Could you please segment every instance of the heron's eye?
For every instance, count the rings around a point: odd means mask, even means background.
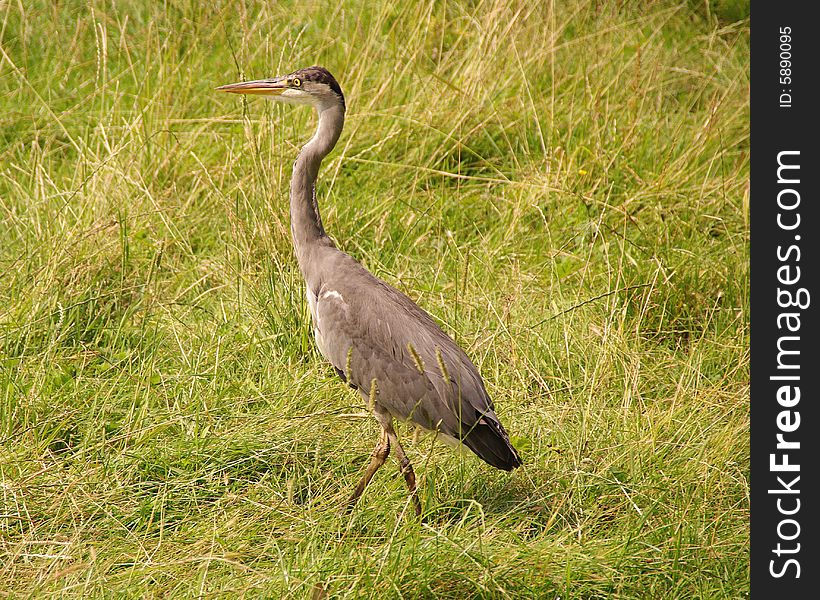
[[[293,78],[291,81],[292,86],[295,87],[300,87],[301,85],[301,80],[298,78]]]

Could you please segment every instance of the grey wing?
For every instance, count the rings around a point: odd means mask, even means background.
[[[413,421],[428,429],[436,429],[440,421],[444,423],[452,421],[449,411],[442,411],[439,392],[430,377],[413,362],[408,350],[393,333],[407,325],[395,317],[395,307],[385,300],[363,292],[360,286],[351,286],[346,282],[329,282],[321,286],[316,296],[315,323],[317,343],[322,354],[334,367],[341,377],[369,400],[374,385],[375,400],[397,418]]]
[[[397,418],[413,422],[429,430],[435,430],[461,441],[488,463],[508,470],[519,465],[520,461],[495,413],[478,371],[463,351],[438,326],[430,316],[403,294],[373,276],[347,256],[343,277],[329,277],[320,286],[315,298],[314,323],[320,350],[344,379],[357,388],[365,398],[371,398]]]

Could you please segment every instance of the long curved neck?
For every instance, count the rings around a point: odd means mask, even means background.
[[[311,252],[317,246],[332,245],[323,228],[316,197],[315,187],[320,165],[325,156],[333,149],[343,129],[345,108],[340,103],[327,106],[318,106],[318,124],[316,132],[309,142],[302,148],[294,164],[291,182],[290,201],[291,228],[296,255],[302,273],[307,279]]]

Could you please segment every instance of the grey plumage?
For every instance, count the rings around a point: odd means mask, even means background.
[[[344,125],[345,103],[341,88],[331,74],[322,67],[309,67],[279,78],[221,86],[221,91],[268,95],[277,100],[312,105],[319,115],[316,133],[300,152],[293,167],[290,202],[291,226],[296,257],[305,282],[317,347],[344,381],[359,391],[371,407],[384,432],[367,473],[351,499],[354,503],[376,469],[382,464],[393,442],[410,490],[415,494],[415,478],[391,425],[393,417],[414,423],[465,445],[492,466],[509,471],[522,463],[499,420],[478,371],[460,347],[438,327],[430,316],[402,293],[371,274],[354,259],[337,248],[324,231],[315,194],[315,184],[322,159],[334,148]]]
[[[496,414],[478,371],[466,355],[438,326],[429,316],[406,296],[372,275],[349,256],[332,247],[320,253],[318,287],[308,289],[317,343],[322,354],[368,402],[371,397],[371,386],[376,382],[376,402],[394,417],[415,423],[428,430],[437,430],[448,437],[461,440],[482,459],[499,469],[511,470],[521,462]]]

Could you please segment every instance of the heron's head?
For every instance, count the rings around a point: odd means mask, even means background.
[[[336,105],[345,106],[343,93],[337,81],[327,69],[319,66],[313,66],[297,70],[287,75],[268,79],[241,82],[220,86],[216,90],[230,93],[260,95],[281,102],[310,105],[320,110]]]

